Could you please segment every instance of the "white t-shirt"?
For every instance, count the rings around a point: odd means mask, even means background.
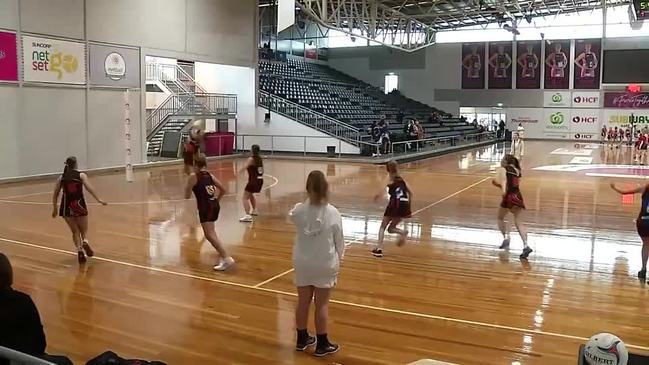
[[[521,125],[520,124],[517,128],[517,132],[522,139],[524,132],[524,127]]]

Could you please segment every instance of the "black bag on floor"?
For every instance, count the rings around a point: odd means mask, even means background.
[[[113,352],[107,351],[92,359],[87,362],[86,365],[166,365],[165,363],[157,361],[151,361],[131,359],[123,359]]]

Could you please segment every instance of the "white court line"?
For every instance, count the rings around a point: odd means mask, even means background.
[[[456,192],[441,199],[413,212],[412,213],[413,216],[422,212],[423,211],[428,209],[455,196],[478,185],[491,178],[492,177],[486,177]]]
[[[253,286],[254,288],[258,288],[273,281],[274,280],[279,278],[294,271],[294,268],[287,270],[264,281]]]
[[[113,205],[127,205],[150,204],[159,204],[166,203],[183,202],[189,199],[170,199],[168,200],[146,201],[122,202],[109,202],[108,206]],[[0,203],[18,204],[27,205],[51,205],[53,202],[37,202],[21,201],[5,200],[6,198],[0,199]],[[263,175],[273,179],[274,181],[270,186],[263,187],[261,191],[265,191],[274,187],[278,184],[279,180],[275,177],[268,174]],[[237,196],[237,194],[235,193],[223,195],[227,197]],[[87,205],[102,205],[99,203],[87,203]]]
[[[394,314],[467,325],[479,327],[483,327],[544,336],[561,338],[584,342],[588,341],[589,338],[553,332],[487,323],[421,313],[394,309],[361,304],[331,299],[331,303],[352,307]],[[270,293],[294,297],[298,297],[296,293],[287,292],[278,290],[261,287],[222,280],[196,275],[172,271],[155,267],[147,266],[125,262],[95,256],[90,260],[97,260],[166,274],[211,282],[253,290],[257,290]],[[46,250],[67,255],[76,256],[75,252],[58,249],[0,237],[1,241],[33,248]],[[632,348],[644,351],[649,351],[649,347],[629,344],[625,344],[627,348]]]
[[[598,173],[587,173],[584,175],[594,177],[607,177],[618,178],[639,179],[645,179],[649,178],[649,176],[647,175],[628,175],[618,174]]]
[[[2,197],[2,199],[11,199],[28,197],[33,196],[42,195],[52,193],[52,191],[42,191],[44,192],[39,192],[24,194],[14,195],[12,196]]]

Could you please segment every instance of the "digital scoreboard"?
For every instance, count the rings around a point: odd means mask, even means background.
[[[633,8],[636,19],[639,20],[649,19],[649,0],[633,0]]]

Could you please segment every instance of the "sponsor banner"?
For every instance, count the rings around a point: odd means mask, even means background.
[[[543,138],[544,125],[543,116],[543,109],[537,108],[512,108],[507,110],[507,129],[511,131],[516,131],[519,125],[523,126],[524,130],[524,138]]]
[[[600,136],[602,124],[601,115],[601,109],[572,109],[570,123],[570,131],[573,139],[584,140],[598,140]]]
[[[89,81],[91,85],[106,86],[116,86],[130,88],[140,88],[140,55],[137,49],[94,44],[90,44],[89,49]]]
[[[461,72],[462,86],[463,89],[484,89],[485,85],[485,74],[484,70],[486,65],[485,58],[485,43],[464,43],[462,46]]]
[[[541,41],[520,41],[516,43],[518,57],[516,64],[517,65],[516,70],[517,77],[516,86],[517,89],[540,89],[542,57],[541,56]]]
[[[620,92],[605,92],[604,97],[604,108],[614,108],[637,109],[649,109],[649,92],[634,93]]]
[[[571,110],[569,109],[544,109],[543,112],[544,116],[543,123],[544,123],[543,138],[554,139],[566,139],[570,138],[571,130],[570,122]]]
[[[5,81],[18,81],[17,53],[16,34],[8,32],[0,32],[0,80]]]
[[[489,45],[489,58],[488,62],[489,70],[489,89],[512,89],[512,42],[491,42]]]
[[[85,57],[86,51],[84,43],[73,42],[40,37],[23,36],[22,41],[24,81],[29,82],[63,83],[72,84],[86,84],[86,61]]]
[[[649,110],[645,111],[628,111],[617,109],[604,109],[602,113],[602,125],[609,127],[625,127],[629,126],[632,122],[636,127],[640,126],[649,125]]]
[[[544,99],[543,106],[553,108],[563,108],[570,107],[572,103],[571,98],[571,93],[567,91],[544,91]]]
[[[579,39],[575,41],[574,80],[574,89],[599,89],[600,83],[600,69],[601,47],[601,39],[595,39],[579,40]]]
[[[545,50],[545,89],[569,89],[570,71],[570,40],[558,40],[546,45]]]
[[[584,92],[576,91],[572,93],[572,108],[600,108],[600,92]]]

